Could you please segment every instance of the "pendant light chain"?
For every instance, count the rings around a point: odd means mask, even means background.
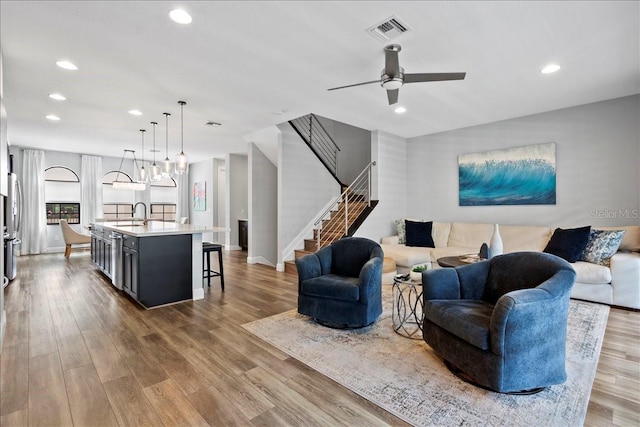
[[[174,163],[169,159],[168,154],[168,119],[171,114],[166,112],[162,114],[166,115],[165,116],[165,142],[166,144],[165,159],[162,163],[162,176],[166,178],[171,177],[174,172]]]
[[[159,181],[162,179],[161,168],[157,165],[156,160],[156,127],[158,123],[153,121],[154,122],[150,122],[153,127],[153,163],[150,169],[150,179],[154,181]]]

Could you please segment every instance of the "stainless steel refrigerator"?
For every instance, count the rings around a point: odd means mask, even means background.
[[[5,270],[6,277],[10,280],[15,279],[17,272],[17,256],[20,243],[19,234],[21,225],[22,213],[22,196],[20,184],[15,173],[9,173],[8,180],[8,192],[5,201],[5,210],[4,214],[5,221],[4,240]]]

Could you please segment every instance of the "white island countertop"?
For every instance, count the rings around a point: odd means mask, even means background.
[[[228,230],[223,227],[206,226],[187,224],[179,224],[174,222],[148,221],[146,225],[141,222],[136,222],[127,220],[125,221],[94,222],[94,224],[113,231],[136,237],[189,234],[200,234],[210,232],[224,232]]]

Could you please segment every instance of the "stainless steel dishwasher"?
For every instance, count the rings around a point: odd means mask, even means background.
[[[111,259],[112,283],[116,288],[122,290],[123,288],[123,241],[123,235],[120,233],[112,232],[110,236],[111,240],[111,247],[112,255]]]

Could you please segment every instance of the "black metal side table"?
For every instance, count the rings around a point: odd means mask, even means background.
[[[392,316],[393,328],[395,332],[403,336],[414,339],[422,339],[423,312],[422,285],[421,281],[405,280],[397,276],[394,279],[392,290],[393,299]]]

